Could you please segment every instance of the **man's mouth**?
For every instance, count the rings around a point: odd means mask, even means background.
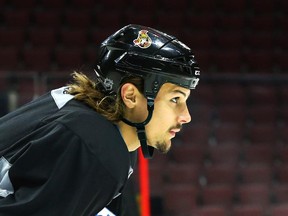
[[[173,138],[174,137],[176,136],[176,133],[180,132],[180,129],[173,129],[169,131]]]
[[[182,125],[180,124],[176,125],[178,126],[172,127],[169,131],[169,133],[173,136],[171,137],[175,137],[176,133],[180,132],[182,127]]]
[[[176,133],[180,132],[181,129],[174,129],[170,130],[170,132]]]

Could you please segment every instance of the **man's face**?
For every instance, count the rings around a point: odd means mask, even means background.
[[[155,100],[154,106],[154,110],[151,121],[147,124],[145,128],[148,144],[154,147],[163,153],[168,152],[171,146],[171,139],[175,137],[176,133],[180,131],[182,125],[191,121],[191,117],[188,110],[186,102],[190,94],[190,90],[170,83],[166,83],[160,89]]]

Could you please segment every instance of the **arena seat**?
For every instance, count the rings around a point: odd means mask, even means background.
[[[203,205],[208,206],[219,206],[227,208],[227,209],[230,208],[233,202],[234,194],[234,190],[233,186],[229,185],[210,185],[202,188],[201,196],[203,203]]]
[[[189,30],[185,30],[187,31],[183,31],[183,33],[181,37],[183,38],[182,41],[184,41],[189,47],[193,47],[193,50],[202,49],[210,49],[213,44],[213,35],[209,30],[205,30],[196,32]]]
[[[253,32],[251,35],[254,33],[259,39],[259,35],[261,38],[261,35],[257,34],[257,32],[273,32],[273,28],[275,27],[274,18],[274,16],[270,14],[258,14],[256,15],[247,17],[247,22],[248,26],[247,27],[251,30],[249,31]],[[268,35],[269,37],[273,36],[269,34],[265,36],[267,37]],[[271,38],[267,38],[267,40],[271,40]],[[271,43],[270,45],[272,45]]]
[[[166,164],[167,169],[168,170],[164,172],[165,180],[165,184],[191,184],[195,186],[198,186],[199,182],[199,176],[201,168],[197,165],[193,163],[180,163],[168,162],[170,163]]]
[[[191,31],[195,33],[197,33],[197,31],[201,31],[205,32],[206,31],[210,32],[215,29],[217,19],[216,19],[214,14],[212,13],[200,13],[202,14],[194,13],[187,13],[189,14],[185,14],[185,23],[189,23],[189,25],[193,26],[193,29],[189,29],[189,31]]]
[[[242,54],[237,49],[237,51],[233,48],[225,49],[225,47],[220,46],[219,50],[213,52],[212,56],[213,55],[212,60],[216,66],[217,73],[221,74],[222,73],[230,73],[230,74],[234,73],[238,74],[237,73],[241,72],[243,65]],[[229,43],[229,39],[227,42],[227,46],[229,46],[228,43]],[[234,44],[233,41],[232,44]]]
[[[135,0],[131,0],[129,3],[133,10],[135,10],[139,12],[140,11],[149,9],[148,10],[151,12],[155,12],[153,11],[157,12],[157,10],[158,4],[154,2],[156,1],[150,0],[144,1],[140,3],[138,2],[140,1]]]
[[[185,0],[171,1],[168,2],[164,0],[160,0],[156,3],[154,4],[161,5],[161,10],[167,11],[167,13],[182,12],[188,10],[189,10],[190,6],[190,2],[189,0]]]
[[[178,146],[174,145],[173,147],[173,151],[171,151],[170,156],[170,160],[174,162],[181,163],[194,163],[199,165],[203,164],[205,157],[205,147],[204,147],[201,145],[192,144],[190,145],[184,145]]]
[[[275,200],[275,204],[287,204],[288,202],[288,181],[287,183],[277,184],[272,187],[272,193]]]
[[[51,47],[45,46],[47,47],[35,47],[31,48],[31,47],[28,48],[23,50],[23,59],[25,66],[27,69],[28,70],[33,70],[40,71],[47,70],[51,69],[52,58],[53,48]]]
[[[96,46],[93,47],[98,48],[98,44],[102,43],[105,39],[107,34],[111,34],[113,31],[112,27],[110,30],[110,28],[107,28],[103,29],[96,29],[92,30],[91,35],[92,40],[90,42]]]
[[[224,0],[220,0],[219,3],[219,7],[221,10],[223,14],[243,14],[243,10],[244,11],[248,9],[247,1],[243,0],[238,0],[231,2],[233,1]]]
[[[141,12],[138,11],[140,10],[136,10],[132,8],[133,9],[124,11],[124,21],[127,23],[135,23],[146,26],[154,26],[155,21],[156,23],[155,18],[153,12],[152,12],[148,9],[141,10]],[[141,16],[139,16],[139,13],[141,13]]]
[[[6,2],[6,0],[0,0],[0,7],[3,7],[4,9]]]
[[[275,106],[278,104],[277,89],[272,86],[266,85],[256,84],[254,85],[250,85],[247,89],[247,96],[250,100],[250,104],[255,105],[266,105]]]
[[[229,164],[227,163],[213,163],[210,165],[208,165],[203,168],[203,177],[204,177],[206,181],[206,185],[210,186],[215,185],[225,185],[234,186],[237,182],[237,165],[234,163]]]
[[[252,48],[250,48],[254,50],[252,52],[251,50],[243,53],[243,59],[247,65],[248,71],[251,73],[257,74],[266,73],[270,73],[273,69],[273,51],[268,49],[262,49],[257,51],[256,49]],[[267,46],[265,44],[266,42],[258,42],[262,40],[258,38],[255,38],[255,45],[256,43],[260,43],[259,46],[261,47],[263,47]]]
[[[200,13],[198,14],[205,13],[214,13],[216,12],[218,8],[217,7],[217,1],[215,0],[209,0],[205,1],[199,0],[194,0],[191,6],[191,7],[195,13]]]
[[[15,47],[2,47],[0,50],[1,68],[3,70],[14,70],[19,69],[19,65],[20,53],[19,49],[18,49]]]
[[[274,9],[274,3],[275,1],[268,0],[264,0],[260,2],[256,0],[252,0],[249,2],[250,6],[249,4],[250,10],[252,10],[254,13],[259,14],[266,14],[271,13],[269,14],[273,13]]]
[[[263,125],[263,127],[266,123],[266,127],[267,129],[269,125],[274,125],[274,127],[276,126],[279,120],[278,115],[279,117],[279,111],[278,107],[274,104],[271,104],[267,103],[267,105],[263,104],[257,104],[250,106],[247,110],[247,114],[250,121],[256,125]]]
[[[285,74],[288,69],[288,62],[286,61],[288,57],[288,52],[286,50],[288,46],[284,45],[287,44],[286,39],[288,35],[287,33],[282,33],[282,34],[281,38],[280,36],[275,39],[275,41],[278,41],[279,45],[279,49],[283,49],[283,51],[276,54],[274,59],[275,61],[275,66],[276,64],[280,71],[280,73]]]
[[[3,10],[2,14],[4,25],[8,26],[9,27],[19,27],[25,29],[23,28],[28,28],[31,20],[31,11],[30,9],[26,9],[20,8],[21,9],[13,10]]]
[[[281,166],[277,167],[274,169],[275,173],[275,177],[278,183],[279,182],[281,184],[288,184],[288,165],[284,160],[283,163]],[[286,147],[284,152],[283,150],[283,153],[287,153],[287,149]]]
[[[254,205],[258,205],[263,206],[263,207],[268,205],[270,201],[270,190],[269,185],[265,184],[253,183],[249,184],[242,184],[237,186],[236,192],[238,195],[239,203],[242,205],[248,205],[246,204]]]
[[[279,128],[279,135],[281,140],[285,143],[287,143],[288,141],[288,125],[286,125],[284,126]],[[287,116],[288,112],[287,114],[288,111],[286,110],[285,116],[286,115],[284,120],[286,119],[287,121],[288,114]]]
[[[43,10],[36,10],[33,15],[34,19],[34,28],[38,29],[46,28],[44,27],[50,28],[55,30],[60,28],[62,24],[62,10],[60,9],[52,9],[46,8]]]
[[[39,83],[36,82],[35,78],[37,77],[36,73],[32,72],[33,73],[27,72],[25,74],[21,75],[22,77],[17,79],[16,82],[18,96],[18,106],[21,106],[29,102],[39,95],[40,92],[37,92]]]
[[[225,208],[220,206],[216,206],[212,205],[213,206],[205,206],[199,207],[192,212],[192,215],[195,216],[227,216],[227,214],[228,214],[226,209]]]
[[[238,205],[233,207],[232,210],[232,215],[235,216],[263,216],[265,210],[264,209],[264,208],[258,205],[252,205],[249,204],[245,205]]]
[[[198,123],[200,124],[195,124],[190,126],[183,129],[181,133],[181,139],[185,145],[201,144],[205,145],[208,143],[210,135],[210,129],[208,125]]]
[[[230,140],[230,136],[229,138],[229,142],[227,139],[223,141],[217,139],[217,145],[207,147],[207,156],[212,164],[229,164],[229,168],[232,164],[233,165],[238,163],[240,158],[240,152],[241,148],[239,147],[241,144],[242,139],[241,137],[238,141],[236,140]],[[229,134],[229,131],[227,131],[227,134]],[[232,139],[233,135],[231,135]]]
[[[198,193],[198,189],[193,186],[194,185],[188,184],[170,184],[165,186],[164,193],[164,197],[165,197],[164,201],[165,215],[170,216],[175,216],[173,215],[182,216],[186,216],[191,215],[191,211],[196,207],[196,202]]]
[[[101,11],[102,9],[104,13],[108,13],[106,11],[110,10],[109,12],[110,14],[111,10],[116,12],[122,9],[121,11],[123,11],[126,6],[127,8],[128,4],[133,7],[136,6],[140,7],[138,8],[144,7],[145,9],[146,4],[148,5],[153,2],[150,0],[150,1],[148,0],[144,2],[144,1],[140,3],[139,1],[137,2],[134,1],[136,0],[132,0],[129,4],[127,0],[120,1],[118,0],[112,0],[108,1],[104,0],[99,0],[97,1],[97,5]],[[92,0],[84,0],[87,1],[89,5],[90,3],[91,2],[93,6],[94,5],[94,1]],[[78,1],[80,5],[82,4],[82,0],[76,0],[74,1]],[[150,5],[153,6],[153,4]],[[110,24],[109,21],[108,23]],[[136,5],[137,4],[139,5]]]
[[[275,151],[273,151],[273,145],[268,144],[256,145],[252,145],[254,144],[250,145],[243,146],[243,162],[245,162],[248,164],[258,163],[263,164],[271,165],[274,161],[275,157]]]
[[[121,12],[120,11],[115,9],[116,10],[111,11],[108,13],[105,11],[99,11],[99,10],[95,12],[95,26],[101,31],[105,31],[106,28],[111,29],[111,32],[108,34],[106,34],[105,38],[109,35],[115,32],[115,31],[123,26],[122,22],[122,18],[124,19]],[[107,23],[109,23],[108,27],[107,24]],[[105,1],[108,2],[110,1]]]
[[[216,116],[217,120],[221,123],[225,123],[236,124],[240,126],[245,126],[247,122],[247,111],[246,113],[247,106],[243,105],[245,104],[239,105],[241,104],[234,104],[236,105],[231,105],[219,106],[216,111]]]
[[[59,33],[59,43],[65,47],[74,48],[80,48],[84,50],[88,45],[88,38],[87,31],[86,31],[82,28],[65,28],[67,29],[60,30]]]
[[[271,208],[271,216],[284,216],[288,215],[288,205],[286,204],[283,204],[279,205],[273,205]]]
[[[271,184],[273,179],[273,175],[272,166],[263,164],[250,164],[252,165],[248,165],[239,167],[239,178],[242,183],[247,184],[253,183],[266,184],[268,185]]]
[[[84,64],[84,53],[83,49],[79,48],[63,47],[56,50],[55,51],[55,58],[57,66],[59,70],[76,69],[81,69],[81,68]]]
[[[204,105],[208,105],[212,108],[215,102],[216,95],[215,94],[215,90],[213,86],[208,84],[202,83],[201,87],[199,84],[198,92],[191,92],[191,102],[194,106],[194,104],[202,106]],[[188,102],[190,102],[189,100]]]
[[[247,139],[253,144],[262,145],[264,144],[273,145],[277,144],[280,140],[279,133],[278,135],[277,123],[275,122],[268,122],[266,119],[266,122],[262,123],[251,124],[247,130]],[[260,119],[263,121],[265,120]]]
[[[231,30],[231,28],[227,22],[231,22],[231,25],[235,25],[236,20],[235,22],[233,19],[234,16],[230,17],[223,17],[223,20],[219,20],[221,26],[218,28],[224,28],[229,30],[220,31],[216,34],[215,35],[215,43],[217,47],[219,50],[216,54],[220,54],[223,50],[228,53],[234,53],[235,56],[236,51],[240,57],[242,55],[241,50],[243,47],[245,42],[244,41],[244,37],[243,32],[239,29],[243,28],[241,26],[237,27],[236,28],[235,26],[236,30]],[[234,70],[237,70],[237,65],[235,65]],[[244,19],[243,21],[243,26],[244,24]],[[237,21],[240,22],[242,21]],[[237,24],[240,25],[242,24]]]
[[[63,13],[63,21],[68,28],[76,28],[81,29],[81,30],[85,35],[88,32],[90,27],[92,26],[93,20],[92,10],[87,8],[83,9],[75,8],[71,9],[70,7],[70,9],[66,9]]]
[[[235,83],[228,83],[224,84],[216,84],[215,87],[215,94],[217,106],[220,106],[220,110],[223,104],[223,106],[230,105],[235,105],[246,106],[248,102],[246,92],[246,87],[243,85]]]
[[[18,48],[19,50],[24,46],[25,42],[25,32],[22,28],[14,27],[8,27],[6,28],[1,28],[0,31],[0,46],[3,47],[11,47]]]
[[[267,32],[265,31],[256,31],[256,29],[254,33],[254,31],[249,32],[244,35],[245,45],[253,51],[247,52],[247,59],[245,60],[249,60],[248,58],[254,56],[252,55],[255,51],[254,57],[259,57],[257,58],[263,57],[264,60],[264,56],[261,55],[268,54],[270,51],[270,57],[273,50],[272,48],[273,46],[273,35],[271,30],[271,32],[267,30]],[[251,55],[248,54],[251,53]]]
[[[182,11],[176,12],[169,14],[169,19],[167,19],[167,11],[158,11],[155,16],[155,19],[156,27],[162,31],[164,31],[175,36],[179,38],[182,34],[183,30],[184,20],[185,19],[184,15]]]
[[[58,42],[58,31],[56,30],[52,27],[42,27],[40,28],[31,28],[28,33],[28,37],[27,42],[33,47],[45,47],[54,48],[57,46]]]
[[[17,0],[9,0],[11,6],[15,8],[32,8],[36,6],[37,6],[37,0],[29,0],[25,1]]]
[[[165,182],[165,176],[163,173],[163,166],[162,166],[158,164],[153,164],[149,165],[149,170],[150,180],[149,178],[150,190],[151,196],[158,196],[163,197],[163,194]],[[136,178],[138,178],[139,179],[137,175]],[[139,173],[139,170],[138,171]]]
[[[79,8],[84,9],[82,8],[86,9],[93,8],[94,5],[95,7],[95,1],[91,0],[71,0],[71,7],[75,8],[76,9],[81,9]],[[106,1],[109,2],[113,2],[114,5],[115,3],[115,1]]]

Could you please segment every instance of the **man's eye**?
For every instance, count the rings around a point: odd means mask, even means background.
[[[175,97],[177,98],[173,98],[170,100],[174,103],[177,103],[179,99],[179,97]]]

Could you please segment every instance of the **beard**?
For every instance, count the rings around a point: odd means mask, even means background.
[[[171,145],[171,141],[169,141],[170,143],[169,145],[168,143],[164,141],[160,142],[159,141],[155,143],[157,144],[155,145],[157,150],[161,153],[164,154],[168,153],[169,149],[170,151]],[[174,126],[170,128],[169,128],[168,132],[174,129],[180,129],[180,130],[182,129],[182,125],[181,124],[177,124],[179,125]]]
[[[169,149],[170,151],[171,145],[169,145],[165,142],[157,142],[156,144],[156,148],[160,153],[164,154],[168,153]]]

